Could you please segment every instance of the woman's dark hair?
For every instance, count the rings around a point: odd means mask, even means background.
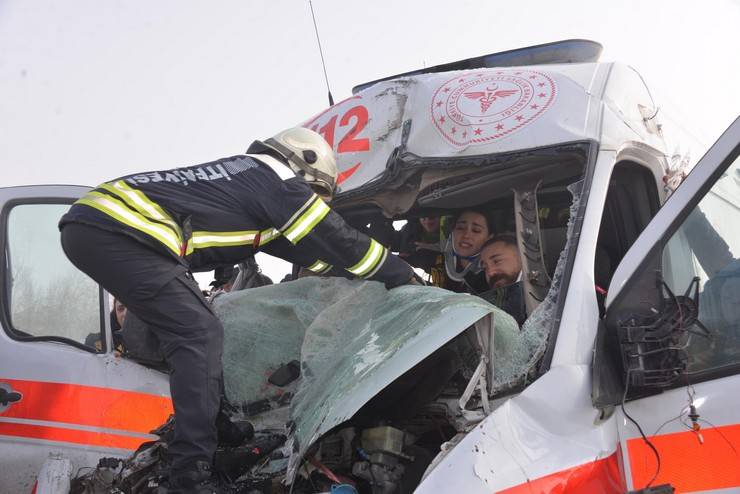
[[[458,220],[464,213],[469,212],[475,213],[480,215],[484,217],[489,234],[493,236],[494,230],[493,220],[488,211],[478,207],[472,207],[461,210],[454,215],[452,225],[453,231]]]
[[[111,310],[109,315],[110,317],[110,324],[112,332],[115,332],[121,330],[121,326],[118,322],[116,312],[116,303],[122,303],[114,298],[113,301]]]
[[[518,249],[518,243],[515,234],[511,233],[505,233],[496,235],[486,241],[481,248],[481,251],[488,246],[500,242],[515,248]]]

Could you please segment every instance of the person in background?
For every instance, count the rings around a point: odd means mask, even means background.
[[[214,269],[214,280],[210,282],[209,286],[212,287],[209,295],[213,296],[221,292],[229,292],[234,281],[239,271],[233,266],[221,266]]]
[[[392,250],[398,252],[399,257],[405,260],[412,266],[430,272],[443,248],[446,237],[445,229],[446,217],[420,217],[417,221],[411,220],[395,235],[391,246]]]
[[[122,352],[122,341],[120,331],[123,325],[127,312],[126,306],[121,302],[115,298],[113,298],[112,308],[109,314],[109,317],[111,332],[113,339],[113,346],[118,352]],[[93,347],[98,351],[102,351],[102,344],[99,331],[95,333],[90,333],[85,340],[85,345]]]
[[[127,312],[127,307],[120,301],[114,298],[113,301],[113,308],[110,314],[111,327],[114,332],[118,331],[122,328]]]
[[[480,265],[483,270],[489,290],[478,295],[510,314],[516,320],[520,327],[526,319],[527,315],[521,279],[522,265],[516,239],[513,235],[503,234],[489,239],[483,246],[480,252]]]

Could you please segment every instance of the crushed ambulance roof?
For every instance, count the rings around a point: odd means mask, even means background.
[[[404,153],[425,158],[458,157],[508,152],[588,139],[598,139],[599,128],[590,116],[599,105],[604,81],[612,64],[581,63],[571,64],[479,69],[416,75],[378,83],[335,105],[302,124],[321,133],[337,149],[340,193],[351,191],[377,181],[395,159],[394,153],[400,148]]]

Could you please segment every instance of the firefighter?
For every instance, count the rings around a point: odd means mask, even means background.
[[[279,238],[283,257],[316,260],[308,269],[323,273],[341,267],[354,277],[381,281],[389,288],[412,281],[413,269],[373,239],[349,227],[326,203],[335,190],[337,171],[333,150],[319,134],[304,128],[292,128],[262,142],[256,140],[245,154],[194,166],[130,175],[106,182],[79,199],[60,220],[62,245],[71,262],[111,293],[154,330],[170,371],[170,388],[176,416],[175,438],[169,443],[170,465],[168,492],[207,493],[218,492],[210,481],[210,467],[217,444],[216,419],[223,388],[221,360],[224,330],[189,273],[235,264]],[[291,249],[303,255],[291,255]]]

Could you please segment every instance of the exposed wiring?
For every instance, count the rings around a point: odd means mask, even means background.
[[[657,465],[655,473],[651,479],[647,484],[645,488],[650,488],[657,478],[661,468],[661,460],[660,455],[657,449],[647,437],[639,424],[632,416],[628,414],[625,408],[625,403],[629,388],[630,376],[630,370],[627,374],[626,384],[621,403],[621,410],[624,415],[638,430],[643,440],[646,444],[653,452],[655,456]]]
[[[309,463],[325,476],[332,481],[338,484],[342,484],[344,483],[354,485],[355,483],[352,479],[336,474],[327,467],[313,456],[309,456],[307,459]]]
[[[691,374],[687,372],[685,376],[687,383],[686,387],[689,403],[682,411],[680,418],[682,425],[688,430],[697,434],[699,438],[700,444],[703,444],[703,438],[700,432],[701,431],[700,422],[710,425],[711,429],[718,433],[729,446],[736,455],[738,455],[738,451],[733,444],[722,432],[718,427],[709,421],[701,417],[698,413],[694,405],[694,400],[696,393],[692,384],[689,379]],[[687,413],[687,410],[689,412],[687,416],[690,420],[691,424],[687,423],[683,415]]]
[[[652,115],[648,117],[643,117],[643,119],[646,123],[647,122],[655,118],[658,114],[660,110],[660,108],[658,105]]]
[[[306,471],[306,475],[313,489],[318,492],[318,490],[311,477],[311,473],[308,467],[308,463],[304,458],[303,462],[305,471]]]
[[[667,350],[672,350],[684,354],[683,365],[674,369],[682,373],[686,381],[686,389],[688,397],[688,405],[682,408],[678,416],[670,419],[660,425],[653,435],[657,435],[663,427],[672,422],[677,420],[685,427],[696,434],[700,444],[704,444],[699,423],[700,417],[694,404],[695,391],[690,381],[690,375],[687,368],[688,354],[688,341],[681,346],[676,340],[674,344],[658,349],[638,352],[632,357],[650,355],[660,353]],[[645,488],[650,488],[658,477],[661,469],[661,459],[658,450],[645,434],[640,425],[625,409],[625,403],[629,390],[631,370],[627,370],[625,387],[621,403],[621,409],[623,414],[638,430],[644,442],[654,453],[656,460],[656,470],[653,476]],[[692,326],[699,321],[692,317],[692,313],[685,314],[682,302],[670,289],[663,280],[662,285],[673,303],[676,317],[675,323],[679,333],[689,333],[691,328],[686,326],[688,322]],[[687,289],[685,297],[689,296],[692,286],[696,285],[698,294],[698,278],[694,278]],[[686,417],[690,420],[691,424],[686,423]],[[698,301],[695,308],[698,312]]]
[[[729,446],[735,454],[735,455],[739,455],[737,450],[733,444],[721,431],[716,425],[712,423],[705,419],[699,419],[700,422],[704,422],[710,425],[711,426],[711,430],[713,430],[719,434]]]
[[[701,430],[701,426],[699,423],[700,416],[694,404],[695,391],[690,381],[690,376],[688,372],[685,373],[686,385],[686,389],[688,397],[688,417],[692,423],[688,427],[697,437],[699,444],[704,444],[704,439]]]
[[[651,437],[657,436],[663,428],[672,422],[677,421],[682,422],[683,415],[688,411],[688,406],[687,406],[682,409],[681,413],[677,416],[667,420],[660,425],[651,435]]]

